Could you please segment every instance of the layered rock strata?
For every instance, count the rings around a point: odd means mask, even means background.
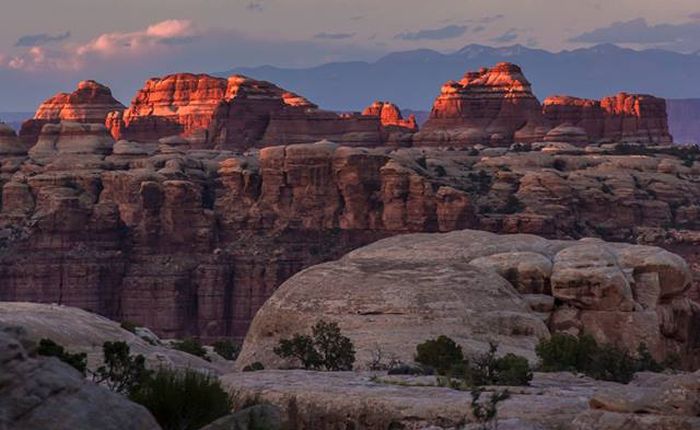
[[[23,142],[28,145],[35,143],[43,126],[48,123],[56,123],[62,121],[104,124],[105,120],[110,112],[124,109],[123,105],[113,97],[110,88],[91,80],[79,82],[76,90],[71,93],[60,93],[43,102],[37,110],[33,118],[23,123],[19,134]]]
[[[331,112],[319,110],[317,106],[300,96],[267,82],[236,75],[223,79],[206,75],[176,74],[149,80],[137,94],[128,110],[111,113],[107,119],[107,124],[115,138],[140,141],[151,141],[176,135],[186,138],[194,147],[205,148],[244,150],[250,147],[313,142],[322,139],[330,139],[343,144],[371,146],[381,144],[381,124],[378,118],[355,115],[339,115]]]
[[[328,143],[271,147],[245,154],[194,149],[182,138],[146,143],[128,141],[110,142],[103,128],[77,124],[47,125],[44,144],[3,164],[0,245],[0,300],[57,303],[83,308],[117,320],[129,320],[151,328],[164,337],[200,336],[204,341],[226,336],[243,337],[255,312],[280,284],[305,267],[339,257],[351,250],[387,236],[410,232],[434,232],[470,228],[509,233],[529,233],[551,238],[602,237],[609,240],[657,244],[682,255],[697,271],[700,261],[696,254],[700,189],[693,179],[700,171],[691,153],[647,148],[638,155],[626,155],[631,148],[602,148],[594,153],[547,148],[541,151],[509,152],[505,149],[460,152],[425,149],[349,148]],[[696,287],[687,294],[697,298]]]

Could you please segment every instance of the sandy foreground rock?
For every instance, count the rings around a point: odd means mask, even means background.
[[[28,340],[36,342],[46,337],[61,345],[71,352],[85,352],[88,356],[88,366],[93,369],[102,364],[102,345],[107,341],[123,341],[130,345],[131,354],[142,354],[146,357],[149,367],[156,368],[160,366],[195,369],[218,374],[231,370],[228,362],[218,361],[210,362],[196,356],[172,349],[162,344],[151,344],[142,338],[120,327],[118,323],[80,309],[62,306],[31,303],[0,302],[0,325],[20,327]]]
[[[373,351],[380,349],[384,356],[411,362],[417,344],[440,335],[450,336],[462,346],[467,354],[483,352],[491,341],[498,343],[500,353],[514,352],[535,361],[534,349],[539,341],[554,332],[589,333],[600,342],[612,343],[634,352],[643,342],[660,361],[672,354],[692,355],[692,326],[697,310],[684,294],[691,284],[690,270],[683,259],[659,248],[589,239],[578,241],[552,241],[530,235],[498,235],[481,231],[465,230],[442,234],[414,234],[388,238],[351,252],[339,260],[311,267],[294,276],[283,284],[263,306],[254,319],[237,363],[239,367],[258,361],[268,367],[283,367],[294,364],[280,360],[272,351],[280,339],[307,332],[317,320],[335,321],[356,346],[358,368],[369,362]]]
[[[343,428],[382,429],[392,428],[415,429],[465,429],[476,428],[470,406],[471,393],[435,386],[434,377],[387,376],[369,373],[337,372],[333,373],[294,370],[233,373],[222,377],[223,384],[234,390],[240,402],[253,397],[285,409],[291,423],[299,429],[332,429]],[[495,390],[508,389],[512,396],[498,406],[499,429],[565,430],[662,429],[699,429],[700,421],[693,408],[673,408],[679,404],[697,404],[700,394],[694,384],[683,382],[688,379],[697,380],[698,374],[673,376],[649,374],[638,374],[636,379],[628,385],[593,380],[568,373],[537,373],[528,387],[490,387],[483,396],[487,396]],[[660,401],[656,408],[636,410],[632,407],[617,406],[644,392],[649,400]],[[684,401],[664,402],[664,393],[676,393],[676,398],[685,396]],[[650,379],[664,388],[650,386]],[[598,398],[608,399],[605,403]]]
[[[34,358],[29,356],[22,344],[3,323],[0,327],[0,429],[5,430],[89,430],[93,429],[110,430],[132,429],[137,430],[154,430],[160,428],[153,417],[144,407],[129,401],[124,397],[88,381],[76,370],[55,358]]]

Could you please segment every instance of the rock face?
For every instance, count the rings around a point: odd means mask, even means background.
[[[158,338],[150,338],[150,342],[120,327],[118,323],[80,309],[56,305],[33,303],[0,302],[0,325],[21,327],[25,338],[36,343],[45,338],[51,339],[72,352],[85,352],[88,358],[88,368],[93,370],[103,364],[102,345],[107,341],[122,341],[128,344],[132,354],[142,354],[146,359],[147,365],[153,369],[163,367],[199,370],[221,375],[232,369],[227,363],[219,363],[207,361],[199,357],[170,348]]]
[[[479,231],[466,230],[449,233],[395,236],[354,251],[337,261],[312,267],[292,277],[276,291],[255,316],[236,366],[242,366],[259,361],[267,368],[288,365],[272,352],[280,339],[307,332],[317,320],[335,321],[356,346],[358,365],[369,362],[374,345],[379,345],[385,354],[405,362],[412,361],[416,344],[443,334],[455,339],[469,355],[486,350],[490,341],[498,342],[503,353],[512,352],[534,359],[534,348],[540,339],[548,337],[550,332],[589,333],[602,343],[612,343],[634,352],[644,342],[659,360],[674,353],[685,357],[692,355],[700,311],[684,294],[691,284],[690,270],[682,258],[658,248],[605,242],[599,240],[571,241],[550,241],[531,235],[498,235]]]
[[[337,258],[358,247],[397,233],[447,231],[470,228],[507,233],[519,232],[564,239],[598,236],[609,240],[660,245],[686,258],[695,272],[700,271],[698,220],[700,189],[693,179],[700,170],[683,150],[645,148],[644,155],[620,155],[614,147],[600,148],[595,152],[556,150],[509,152],[505,147],[466,152],[431,149],[350,148],[329,143],[277,146],[242,154],[219,150],[196,150],[182,137],[146,143],[128,141],[106,144],[104,129],[82,124],[52,125],[54,144],[38,146],[31,154],[4,158],[0,175],[0,300],[57,303],[81,308],[118,320],[128,320],[151,328],[163,337],[199,336],[206,341],[224,336],[242,338],[255,312],[282,282],[306,267]],[[700,290],[695,286],[687,293],[696,299]]]
[[[584,129],[591,142],[629,142],[660,145],[671,144],[673,140],[669,132],[666,102],[662,99],[647,95],[631,95],[624,93],[620,93],[615,96],[607,97],[600,101],[584,99],[566,96],[555,96],[545,99],[543,107],[544,115],[555,126],[566,124]]]
[[[103,124],[108,115],[112,111],[124,109],[123,105],[113,97],[110,88],[91,80],[80,82],[73,93],[60,93],[42,103],[37,110],[33,119],[23,123],[20,133],[20,137],[25,144],[30,145],[35,143],[42,128],[45,124],[63,121]]]
[[[470,393],[437,386],[435,377],[387,376],[378,372],[315,372],[292,370],[267,370],[259,372],[237,372],[222,377],[223,385],[235,390],[241,398],[272,403],[281,409],[293,427],[303,429],[330,428],[361,428],[371,430],[402,428],[409,430],[430,429],[464,429],[475,430],[483,428],[472,415]],[[699,373],[676,375],[640,374],[628,385],[593,380],[568,373],[536,373],[528,387],[507,387],[510,397],[498,405],[497,422],[499,430],[620,430],[696,429],[700,424],[696,411],[698,402],[697,379]],[[496,388],[488,386],[482,397],[488,398]]]
[[[348,144],[381,145],[380,124],[377,119],[355,116],[340,116],[331,112],[322,111],[306,99],[267,82],[236,75],[225,79],[206,75],[176,74],[149,80],[137,94],[129,108],[123,112],[113,112],[107,119],[107,124],[115,138],[140,141],[152,141],[175,135],[183,136],[194,146],[202,148],[233,149],[242,150],[257,146],[312,142],[325,138]]]
[[[446,146],[461,147],[482,144],[496,146],[507,145],[515,141],[526,142],[541,140],[550,128],[543,117],[540,104],[532,91],[530,83],[518,66],[508,63],[500,63],[491,69],[482,69],[478,72],[469,72],[459,81],[450,81],[443,85],[441,92],[434,103],[429,119],[414,139],[416,144],[422,146]]]
[[[35,358],[30,356],[21,342],[10,334],[13,332],[5,327],[0,333],[0,428],[7,429],[43,430],[49,428],[58,430],[81,429],[96,429],[115,430],[128,428],[132,429],[155,430],[160,428],[150,413],[143,407],[127,400],[124,396],[114,393],[87,380],[76,370],[54,358]]]
[[[382,126],[386,128],[391,128],[395,127],[400,128],[407,129],[407,131],[418,131],[418,126],[416,120],[415,115],[410,115],[408,119],[404,119],[398,107],[393,103],[382,101],[375,101],[372,105],[368,106],[362,113],[363,116],[375,116],[380,118]]]

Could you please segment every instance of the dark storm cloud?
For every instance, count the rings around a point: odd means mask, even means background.
[[[409,40],[413,41],[418,40],[443,40],[456,38],[462,36],[466,31],[468,27],[465,25],[450,25],[445,27],[434,29],[427,29],[414,32],[407,32],[399,34],[395,36],[396,39]]]
[[[55,35],[51,35],[47,33],[36,34],[32,35],[26,35],[19,38],[15,43],[15,47],[22,47],[41,46],[53,42],[58,42],[67,39],[72,35],[68,30],[67,32],[61,34]]]

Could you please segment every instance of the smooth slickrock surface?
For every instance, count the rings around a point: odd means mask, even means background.
[[[259,372],[232,373],[221,378],[224,385],[236,389],[240,397],[272,403],[284,410],[290,422],[299,429],[344,428],[383,429],[396,427],[407,429],[478,429],[470,410],[471,394],[467,392],[438,387],[434,377],[389,376],[379,373],[282,371],[266,370]],[[665,390],[654,386],[650,382],[666,386],[684,378],[695,380],[698,373],[675,376],[648,374],[640,374],[628,385],[599,381],[566,373],[536,373],[529,387],[488,387],[483,395],[485,399],[495,390],[507,389],[512,396],[498,405],[498,428],[517,430],[586,430],[639,429],[688,430],[698,428],[700,421],[694,411],[689,409],[663,410],[634,410],[617,407],[613,404],[638,395],[660,396]],[[676,396],[684,396],[687,403],[697,405],[700,395],[697,390],[677,392]],[[606,405],[594,400],[604,395],[611,403]]]
[[[30,357],[22,343],[12,335],[13,331],[4,326],[0,330],[0,429],[43,430],[47,429],[64,430],[89,430],[93,429],[114,430],[130,429],[139,430],[155,430],[160,428],[150,413],[143,407],[127,400],[124,396],[110,391],[87,380],[76,370],[55,358]]]
[[[486,351],[490,341],[498,342],[501,353],[512,352],[535,360],[535,345],[552,332],[589,333],[602,343],[613,343],[634,352],[643,342],[660,361],[674,353],[686,357],[693,354],[700,310],[684,294],[691,284],[691,275],[687,265],[680,257],[658,248],[590,240],[578,241],[550,241],[533,235],[499,235],[479,231],[465,230],[442,234],[422,234],[395,236],[354,251],[337,261],[314,266],[299,273],[284,283],[256,314],[236,364],[240,367],[259,361],[268,368],[295,365],[278,357],[273,351],[280,339],[307,332],[317,320],[335,321],[356,346],[359,366],[369,361],[372,350],[378,345],[385,354],[405,362],[411,361],[417,344],[440,335],[452,337],[470,355]],[[527,300],[528,293],[552,296],[551,309],[539,300]],[[558,317],[564,313],[570,315],[564,320]]]
[[[80,309],[56,305],[32,303],[0,302],[0,325],[21,327],[27,338],[35,343],[45,338],[50,339],[72,352],[85,352],[88,356],[88,367],[94,369],[102,364],[102,345],[106,342],[124,341],[129,345],[132,354],[142,354],[146,358],[148,366],[152,368],[165,367],[200,369],[216,373],[223,373],[231,368],[224,362],[213,363],[200,358],[168,347],[156,338],[156,344],[152,344],[140,337],[120,327],[118,323]]]

